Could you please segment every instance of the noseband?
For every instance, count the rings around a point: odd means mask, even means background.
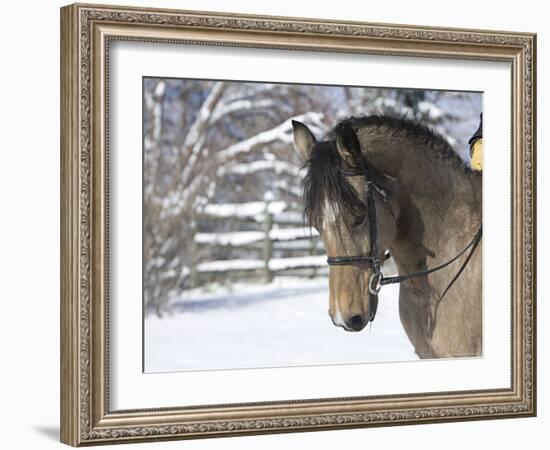
[[[377,192],[385,203],[388,201],[388,196],[386,191],[374,183],[364,162],[362,171],[342,171],[342,175],[347,177],[358,176],[363,176],[367,184],[367,214],[369,229],[370,250],[368,255],[350,256],[327,256],[327,265],[332,266],[364,265],[371,268],[373,272],[368,283],[369,292],[373,297],[377,296],[383,285],[398,284],[410,279],[420,277],[441,270],[454,262],[470,249],[469,254],[458,271],[448,285],[440,297],[440,302],[463,271],[470,260],[482,237],[482,223],[473,238],[470,242],[462,251],[452,258],[441,265],[421,271],[402,275],[398,275],[387,277],[383,276],[381,269],[381,263],[378,252],[377,211],[373,192]],[[373,321],[376,313],[376,308],[368,307],[371,311],[369,321]],[[372,307],[372,297],[368,300]]]

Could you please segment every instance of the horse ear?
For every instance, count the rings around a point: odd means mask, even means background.
[[[316,140],[314,136],[307,126],[302,123],[298,121],[292,120],[293,131],[294,135],[294,146],[303,161],[307,161],[310,157],[311,152]]]
[[[352,127],[346,124],[340,124],[335,128],[336,140],[336,145],[339,155],[348,165],[352,167],[356,166],[360,159],[361,155],[360,143],[356,134]]]

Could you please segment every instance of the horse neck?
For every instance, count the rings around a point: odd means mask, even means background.
[[[445,155],[427,150],[425,142],[415,142],[414,138],[403,136],[393,136],[389,142],[383,143],[378,139],[373,139],[362,148],[368,148],[367,158],[373,166],[396,179],[397,191],[391,200],[395,203],[397,235],[390,247],[401,273],[422,270],[429,266],[441,263],[460,251],[474,236],[481,222],[481,176],[462,167],[457,160],[449,160]]]

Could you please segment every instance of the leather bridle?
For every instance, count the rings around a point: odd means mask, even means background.
[[[482,237],[482,223],[473,238],[464,249],[455,256],[444,263],[435,267],[417,272],[386,277],[381,273],[381,262],[378,251],[377,211],[373,192],[378,193],[384,202],[388,202],[388,195],[386,191],[375,183],[369,173],[367,166],[364,162],[361,170],[343,170],[342,175],[347,177],[358,176],[363,176],[367,184],[367,215],[369,227],[369,235],[370,245],[369,254],[356,256],[327,256],[327,265],[332,266],[363,265],[372,268],[373,272],[369,280],[368,286],[370,295],[369,299],[370,321],[374,320],[377,308],[372,303],[384,285],[398,284],[410,279],[420,277],[441,270],[454,262],[470,249],[470,252],[458,271],[448,285],[439,299],[440,302],[464,270],[470,260]]]

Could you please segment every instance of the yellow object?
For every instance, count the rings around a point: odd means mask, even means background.
[[[481,171],[483,168],[483,139],[478,139],[472,144],[470,154],[471,152],[471,167],[475,170]]]

